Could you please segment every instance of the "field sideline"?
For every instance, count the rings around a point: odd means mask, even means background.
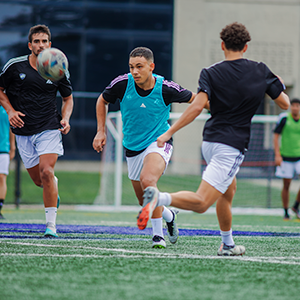
[[[289,221],[283,221],[282,216],[270,215],[233,215],[233,228],[236,243],[246,245],[246,254],[242,257],[218,257],[216,253],[221,241],[215,214],[180,213],[178,217],[178,225],[180,229],[180,238],[174,246],[167,241],[167,249],[151,249],[151,228],[146,228],[143,232],[136,228],[136,212],[116,212],[78,211],[64,207],[59,210],[57,219],[59,239],[41,238],[45,229],[43,208],[37,207],[17,209],[5,207],[4,214],[6,218],[0,225],[0,278],[4,285],[1,294],[1,300],[28,299],[125,299],[218,299],[222,298],[261,299],[297,299],[299,295],[300,257],[300,221],[294,218]]]

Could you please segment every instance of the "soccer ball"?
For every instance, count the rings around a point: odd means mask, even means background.
[[[57,81],[63,78],[65,74],[65,73],[68,69],[68,61],[66,55],[60,50],[56,48],[47,48],[40,53],[37,58],[37,64],[36,62],[37,69],[39,73],[43,78],[47,80],[49,79],[52,81]]]

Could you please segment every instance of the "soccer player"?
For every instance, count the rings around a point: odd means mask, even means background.
[[[54,174],[54,169],[58,156],[63,155],[62,134],[67,134],[70,130],[69,120],[73,109],[73,104],[72,89],[68,74],[62,79],[56,82],[44,79],[37,73],[36,62],[38,54],[47,48],[51,47],[51,34],[49,28],[44,25],[37,25],[30,28],[28,38],[28,47],[31,51],[31,54],[11,59],[4,66],[0,78],[0,102],[8,114],[10,124],[15,135],[18,149],[23,162],[30,176],[35,184],[43,189],[43,196],[46,218],[46,230],[44,234],[45,237],[57,237],[56,228],[56,220],[57,206],[59,205],[57,179]],[[59,91],[62,99],[61,117],[57,109],[56,99],[57,91]]]
[[[286,220],[290,219],[288,210],[289,204],[289,189],[294,173],[300,175],[300,120],[299,122],[300,114],[300,100],[295,98],[291,100],[290,113],[280,113],[274,132],[274,148],[275,154],[276,176],[283,179],[283,188],[281,194],[284,211],[284,219]],[[299,210],[300,196],[300,189],[297,195],[297,197],[292,209],[296,214],[297,218],[300,218]],[[281,135],[281,145],[279,148],[279,138]]]
[[[138,227],[142,228],[146,226],[149,217],[156,206],[169,205],[179,208],[193,211],[199,213],[203,213],[216,202],[216,210],[219,223],[222,242],[217,255],[241,255],[245,253],[245,247],[235,245],[232,235],[232,220],[231,207],[236,188],[236,175],[242,162],[249,143],[251,120],[266,93],[283,109],[289,109],[289,97],[283,92],[285,88],[279,77],[273,74],[265,64],[242,58],[247,48],[247,44],[251,39],[250,35],[244,25],[236,22],[226,26],[220,33],[221,47],[224,53],[225,60],[203,69],[200,74],[198,92],[192,104],[187,108],[178,121],[173,124],[169,130],[157,139],[158,146],[162,147],[172,136],[176,131],[190,123],[200,114],[204,106],[209,100],[210,104],[211,118],[206,122],[203,133],[202,153],[208,165],[203,173],[202,180],[196,193],[188,191],[182,191],[175,193],[161,193],[154,187],[148,187],[144,192],[144,199],[143,208],[138,219]]]
[[[1,210],[3,206],[7,191],[7,187],[6,180],[9,173],[9,164],[10,160],[14,158],[15,154],[15,135],[11,132],[9,124],[8,115],[4,109],[0,104],[0,219],[4,219],[3,214],[2,216]]]
[[[96,106],[97,118],[97,133],[93,142],[93,146],[96,151],[102,151],[106,141],[105,127],[106,115],[106,106],[110,103],[115,103],[117,99],[120,99],[120,103],[123,125],[123,145],[126,151],[126,158],[128,166],[128,176],[131,181],[140,205],[143,203],[143,190],[149,186],[156,186],[159,179],[166,169],[168,165],[173,149],[171,138],[167,141],[163,148],[159,148],[156,143],[156,138],[169,129],[168,121],[171,102],[192,102],[196,94],[183,88],[175,82],[166,80],[161,76],[152,73],[155,67],[153,54],[150,49],[143,47],[138,47],[131,51],[129,58],[129,65],[130,73],[116,77],[98,98]],[[178,236],[178,229],[175,222],[176,218],[177,210],[170,210],[165,207],[159,207],[154,210],[151,221],[153,230],[152,248],[165,248],[166,244],[164,239],[162,225],[162,218],[166,221],[170,243],[176,243]]]

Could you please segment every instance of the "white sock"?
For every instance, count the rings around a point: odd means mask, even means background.
[[[55,225],[56,223],[57,208],[55,207],[47,207],[46,209],[45,207],[46,223],[52,222],[51,223]]]
[[[222,238],[222,242],[228,246],[234,246],[235,244],[233,240],[232,231],[232,229],[228,230],[230,231],[221,231],[220,229],[220,233]]]
[[[156,206],[163,206],[161,205],[168,206],[171,204],[172,198],[171,200],[171,195],[169,193],[163,192],[164,193],[160,192],[159,191],[158,200],[158,205]]]
[[[163,219],[167,222],[171,222],[172,221],[174,216],[173,215],[173,214],[170,209],[166,208],[168,207],[163,206],[163,210],[162,215]]]
[[[162,218],[151,218],[152,228],[153,232],[153,236],[157,235],[161,237],[164,237],[163,233],[163,229],[162,228],[163,222]]]

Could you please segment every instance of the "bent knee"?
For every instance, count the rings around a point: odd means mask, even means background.
[[[141,185],[143,189],[144,189],[150,186],[156,186],[156,180],[152,178],[148,177],[141,177],[140,180]]]
[[[198,196],[197,203],[194,204],[194,208],[193,211],[201,214],[206,212],[210,206],[204,201],[203,200],[200,196]]]
[[[42,181],[48,181],[53,179],[54,177],[54,172],[52,168],[45,168],[41,171],[40,176]]]

